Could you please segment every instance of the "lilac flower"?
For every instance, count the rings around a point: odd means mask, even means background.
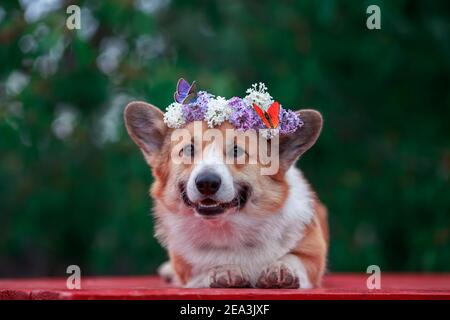
[[[264,83],[260,82],[258,83],[254,83],[251,88],[250,88],[246,90],[247,96],[243,99],[246,100],[251,106],[254,102],[256,104],[266,112],[270,105],[274,102],[271,95],[269,94],[268,89]]]
[[[281,107],[280,114],[280,119],[279,126],[280,134],[290,134],[294,132],[304,124],[300,117],[296,112],[282,108]]]
[[[250,129],[256,129],[263,128],[264,124],[256,113],[254,109],[247,104],[244,100],[238,97],[234,97],[230,99],[229,98],[228,103],[233,111],[228,121],[236,128],[244,131]]]
[[[207,110],[205,114],[205,118],[204,120],[208,122],[208,127],[212,128],[223,123],[224,121],[229,120],[230,115],[233,113],[233,109],[229,105],[227,100],[222,97],[218,96],[215,98],[210,100],[208,104]]]
[[[195,121],[199,121],[203,120],[206,112],[208,103],[214,96],[210,94],[205,91],[198,92],[196,100],[193,102],[183,105],[183,109],[184,119],[188,122]]]
[[[174,102],[167,107],[164,116],[164,121],[170,129],[171,128],[181,128],[186,122],[183,113],[183,108],[181,104],[176,102]]]

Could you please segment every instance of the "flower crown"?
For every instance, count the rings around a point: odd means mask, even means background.
[[[176,92],[174,94],[174,102],[167,107],[164,116],[164,122],[171,128],[180,128],[186,124],[193,121],[207,121],[208,127],[212,128],[221,124],[225,121],[230,122],[236,129],[244,131],[251,129],[258,130],[266,139],[270,139],[279,134],[283,135],[292,133],[303,126],[303,121],[297,113],[283,108],[278,102],[273,100],[272,96],[268,93],[267,88],[263,83],[253,84],[252,87],[246,90],[247,95],[243,99],[238,97],[234,97],[228,100],[223,97],[213,95],[205,91],[197,91],[195,80],[191,85],[182,78],[178,80]]]

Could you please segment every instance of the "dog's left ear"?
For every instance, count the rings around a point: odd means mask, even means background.
[[[124,112],[124,118],[127,130],[130,136],[140,148],[149,164],[152,164],[152,158],[160,152],[165,139],[168,129],[163,120],[164,115],[163,112],[154,106],[144,102],[136,101],[128,104]]]
[[[304,109],[297,112],[303,122],[303,126],[295,131],[294,133],[284,136],[280,136],[279,155],[280,153],[280,166],[283,171],[287,171],[292,164],[305,152],[314,145],[320,134],[322,127],[323,120],[321,114],[317,111],[310,109]]]

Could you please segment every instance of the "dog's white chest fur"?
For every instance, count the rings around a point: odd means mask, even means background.
[[[286,201],[279,213],[250,217],[242,213],[232,213],[226,216],[225,221],[215,225],[207,222],[200,218],[191,215],[169,214],[163,215],[163,224],[167,227],[168,235],[165,245],[171,250],[182,256],[192,267],[192,276],[194,277],[205,272],[211,268],[220,265],[240,265],[250,276],[251,282],[255,282],[264,267],[285,255],[302,239],[305,226],[310,223],[313,216],[312,199],[311,194],[305,181],[302,177],[299,170],[291,167],[286,174],[286,178],[289,188],[289,193]]]

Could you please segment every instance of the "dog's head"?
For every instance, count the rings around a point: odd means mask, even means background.
[[[226,122],[211,130],[204,121],[195,121],[188,124],[182,129],[169,129],[164,122],[163,114],[158,108],[143,102],[132,102],[125,108],[125,122],[129,134],[141,150],[148,164],[152,167],[155,180],[152,190],[153,197],[171,212],[179,214],[194,214],[205,219],[224,218],[230,214],[265,215],[273,213],[280,209],[287,197],[288,187],[285,178],[285,173],[305,151],[313,145],[319,136],[322,125],[322,118],[319,112],[312,110],[302,110],[298,111],[304,125],[292,134],[282,136],[278,139],[252,139],[244,132],[234,129],[232,125]],[[270,164],[262,160],[260,150],[271,150],[270,159],[278,161],[276,169],[269,174],[261,174],[262,170]]]

